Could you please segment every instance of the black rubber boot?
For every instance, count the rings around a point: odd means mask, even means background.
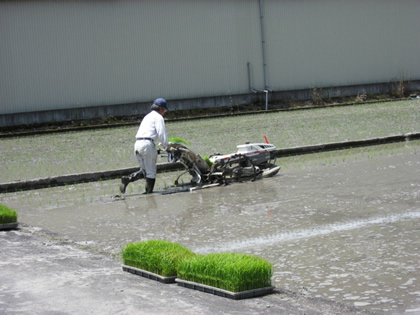
[[[127,176],[123,176],[121,179],[120,189],[121,193],[125,193],[127,185],[131,182],[137,181],[138,180],[144,177],[143,169],[138,171],[133,173]]]
[[[151,194],[153,191],[155,183],[155,179],[153,178],[147,178],[146,176],[146,182],[145,193],[147,194]]]

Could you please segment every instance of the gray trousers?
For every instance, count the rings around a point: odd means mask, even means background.
[[[157,162],[157,152],[154,141],[148,140],[137,140],[134,145],[134,150],[135,156],[138,162],[140,169],[144,170],[146,174],[145,174],[147,178],[154,179],[156,178],[157,168],[156,164]]]

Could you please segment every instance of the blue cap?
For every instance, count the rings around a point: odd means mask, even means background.
[[[158,98],[152,103],[167,110],[169,110],[169,108],[168,108],[166,100],[163,98]]]

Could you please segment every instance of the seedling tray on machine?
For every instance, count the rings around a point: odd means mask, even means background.
[[[122,269],[127,272],[153,280],[158,281],[162,283],[168,284],[169,283],[175,283],[176,276],[165,277],[154,273],[149,271],[143,270],[135,267],[124,265],[122,265]]]
[[[15,229],[18,227],[18,222],[13,222],[15,223],[6,223],[0,224],[0,231],[4,230],[8,230]]]
[[[213,294],[219,296],[237,300],[261,296],[266,295],[272,293],[275,287],[272,286],[244,291],[238,292],[233,292],[218,288],[198,283],[184,280],[176,278],[175,282],[176,281],[178,285],[183,287],[192,289],[207,293]]]

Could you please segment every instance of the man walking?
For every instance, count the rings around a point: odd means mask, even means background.
[[[167,151],[168,141],[165,124],[163,116],[168,110],[166,99],[161,98],[157,98],[153,103],[151,107],[151,112],[144,117],[136,134],[136,141],[134,145],[134,152],[140,168],[140,170],[127,176],[123,176],[121,179],[120,189],[121,193],[125,193],[127,185],[143,177],[146,179],[146,184],[145,193],[148,194],[152,193],[154,188],[156,177],[157,168],[156,165],[158,154],[155,143],[159,139],[161,147]]]

